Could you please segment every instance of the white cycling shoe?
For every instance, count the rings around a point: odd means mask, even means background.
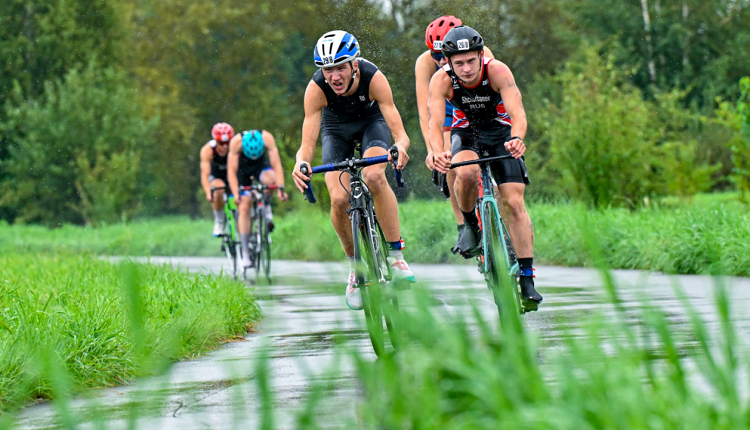
[[[225,227],[223,222],[220,222],[216,221],[214,225],[213,232],[213,236],[217,237],[221,236],[225,234]]]
[[[244,269],[253,267],[253,262],[250,258],[248,254],[244,254],[241,261],[241,264]]]
[[[396,283],[402,282],[415,283],[416,281],[415,277],[413,273],[410,269],[407,263],[402,259],[398,260],[392,257],[387,257],[387,261],[391,269],[391,273],[393,278],[393,282]]]
[[[356,277],[354,269],[350,269],[349,277],[346,288],[346,303],[349,308],[353,310],[362,310],[363,306],[361,294],[360,289],[356,284]]]

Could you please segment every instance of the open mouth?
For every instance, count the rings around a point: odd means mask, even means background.
[[[337,83],[333,82],[335,83],[331,83],[332,86],[335,91],[340,91],[344,89],[343,83]]]

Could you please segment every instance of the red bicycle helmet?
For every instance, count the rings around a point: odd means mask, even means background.
[[[425,34],[425,42],[428,48],[433,52],[441,52],[442,42],[446,34],[454,27],[462,25],[462,21],[454,16],[448,15],[436,19],[428,25]]]
[[[211,132],[214,139],[218,142],[227,142],[234,136],[234,131],[230,124],[223,123],[218,123],[214,125]]]

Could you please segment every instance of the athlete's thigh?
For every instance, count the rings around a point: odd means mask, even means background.
[[[361,140],[362,144],[362,152],[363,156],[368,157],[376,156],[386,154],[391,145],[391,136],[390,131],[385,120],[381,118],[377,118],[366,124],[362,132],[362,136]]]
[[[342,136],[336,133],[328,133],[324,132],[321,139],[322,143],[322,160],[323,164],[334,163],[346,160],[348,158],[353,158],[354,154],[353,136],[351,139],[346,139],[346,136]]]
[[[209,177],[210,185],[217,188],[221,187],[225,187],[226,185],[225,181],[221,178],[213,177]]]

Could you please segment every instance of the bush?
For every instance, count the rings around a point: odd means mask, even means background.
[[[130,218],[138,211],[144,180],[139,175],[143,143],[149,140],[158,120],[146,121],[142,116],[125,74],[113,69],[98,69],[95,63],[91,63],[86,69],[68,71],[64,80],[47,82],[42,100],[23,101],[20,88],[16,88],[13,99],[5,104],[8,120],[0,125],[11,144],[8,158],[0,165],[6,172],[1,188],[0,206],[6,206],[17,212],[17,220],[23,222],[40,222],[45,224],[114,222]]]
[[[741,95],[735,107],[727,102],[722,103],[717,115],[722,121],[736,131],[735,135],[727,144],[732,154],[733,169],[730,178],[740,192],[742,201],[748,201],[747,195],[750,191],[750,77],[746,77],[740,80],[740,87]]]
[[[627,81],[627,73],[614,65],[612,58],[603,58],[596,49],[586,48],[579,54],[579,58],[570,61],[556,79],[563,90],[558,100],[548,100],[540,112],[539,122],[543,129],[541,141],[547,144],[549,148],[540,148],[540,157],[531,161],[532,175],[537,172],[545,190],[531,190],[535,194],[556,198],[561,197],[583,202],[592,207],[622,206],[632,208],[640,206],[646,197],[665,195],[689,195],[710,190],[714,182],[713,176],[722,165],[705,162],[695,139],[696,129],[700,129],[703,119],[679,105],[685,94],[678,91],[656,95],[653,101],[644,100],[642,93]]]

